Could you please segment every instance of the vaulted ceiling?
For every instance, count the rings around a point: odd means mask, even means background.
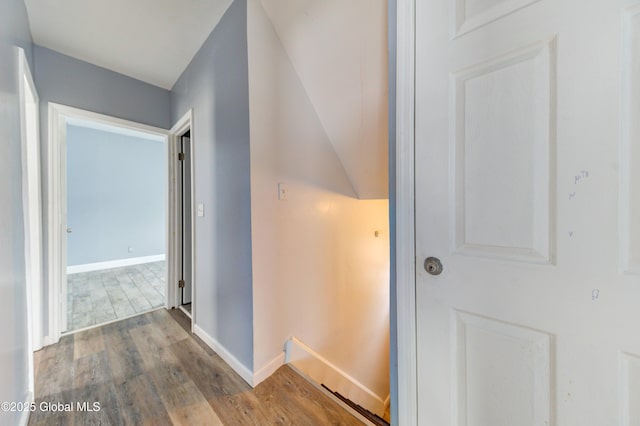
[[[259,0],[272,21],[280,39],[359,198],[387,198],[387,0]],[[166,89],[171,89],[233,0],[25,0],[29,17],[33,40],[36,44]]]

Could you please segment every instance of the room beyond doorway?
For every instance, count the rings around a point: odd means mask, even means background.
[[[49,193],[55,195],[49,210],[49,223],[59,224],[49,229],[49,330],[50,342],[55,343],[63,333],[95,326],[141,313],[166,305],[166,261],[168,178],[167,148],[169,133],[165,130],[69,107],[49,103],[51,155],[49,159]],[[162,263],[152,268],[147,265],[152,262]]]

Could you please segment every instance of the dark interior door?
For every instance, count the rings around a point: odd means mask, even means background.
[[[179,219],[181,236],[180,241],[180,278],[184,284],[181,289],[181,305],[186,305],[192,303],[192,271],[191,267],[192,261],[192,246],[191,223],[192,219],[191,204],[191,175],[190,152],[190,132],[186,132],[180,139],[180,152],[181,154],[179,180],[180,215]]]

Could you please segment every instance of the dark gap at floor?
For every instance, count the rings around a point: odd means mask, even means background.
[[[371,422],[377,426],[390,426],[390,424],[384,419],[372,412],[350,400],[339,393],[332,390],[324,384],[320,385],[329,392],[334,395],[339,399],[361,415]]]

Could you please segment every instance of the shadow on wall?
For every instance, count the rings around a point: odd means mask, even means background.
[[[272,119],[274,142],[273,150],[277,153],[273,164],[282,181],[295,180],[317,188],[354,198],[358,196],[324,128],[315,113],[307,113],[315,110],[299,77],[286,57],[286,53],[281,50],[282,60],[274,61],[273,65],[276,77],[271,82],[273,104]],[[290,121],[292,125],[281,125]]]
[[[357,197],[363,199],[384,199],[388,197],[387,132],[388,125],[387,88],[387,0],[354,0],[347,2],[340,0],[309,1],[292,3],[286,0],[259,0],[271,22],[289,63],[295,75],[294,80],[283,80],[285,84],[299,81],[328,142],[328,146],[338,158]],[[289,110],[294,120],[304,119],[294,111]],[[303,139],[295,142],[305,144]],[[326,161],[319,162],[326,167]]]

